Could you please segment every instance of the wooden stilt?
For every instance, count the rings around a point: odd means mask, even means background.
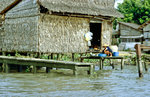
[[[72,61],[74,61],[74,53],[72,53]]]
[[[10,69],[9,65],[6,63],[4,63],[5,73],[9,73]]]
[[[144,64],[145,71],[148,71],[147,64],[145,61]]]
[[[111,58],[110,60],[110,64],[112,67],[113,70],[114,68],[114,63],[113,65]]]
[[[100,68],[101,71],[103,67],[102,66],[103,62],[101,58],[99,62]]]
[[[140,44],[136,44],[135,47],[137,56],[137,60],[138,68],[139,77],[143,77],[143,73],[142,75],[143,71],[142,63],[141,56],[141,49]]]
[[[52,52],[51,55],[51,59],[53,59],[54,54]]]
[[[104,60],[106,59],[102,59],[102,70],[104,66]]]
[[[46,73],[50,73],[50,69],[54,69],[51,67],[46,67]],[[52,58],[48,57],[49,60],[49,58],[52,59],[53,59],[53,55],[55,54],[51,53],[51,57]]]
[[[94,65],[90,65],[90,73],[88,74],[92,75],[94,72]]]
[[[121,60],[121,70],[123,70],[124,64],[124,60],[122,58]]]
[[[50,67],[46,67],[46,73],[50,73]]]
[[[37,72],[37,68],[36,65],[33,65],[33,73],[35,74]]]
[[[73,71],[73,74],[76,75],[77,75],[77,68],[76,65]]]
[[[3,63],[2,66],[2,72],[6,71],[5,70],[5,63]],[[2,55],[5,56],[6,56],[6,52],[2,52]]]
[[[59,60],[59,52],[57,55],[57,60]]]

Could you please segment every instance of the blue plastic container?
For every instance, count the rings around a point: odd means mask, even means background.
[[[100,57],[106,57],[108,55],[101,53],[97,55]]]
[[[113,52],[113,56],[119,56],[119,52]]]

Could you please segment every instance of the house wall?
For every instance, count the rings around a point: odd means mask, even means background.
[[[3,49],[1,50],[9,52],[14,51],[23,51],[23,52],[27,51],[31,51],[36,52],[38,51],[38,15],[39,11],[38,10],[38,6],[35,2],[35,0],[22,0],[19,4],[6,13],[4,25],[4,37],[2,41],[3,41]]]
[[[101,46],[103,46],[105,44],[111,45],[112,39],[113,26],[111,22],[110,21],[104,20],[102,23],[102,30],[101,35],[102,33],[101,38]]]
[[[145,27],[144,27],[143,31],[149,31],[150,33],[150,24],[149,24]]]
[[[142,33],[139,31],[133,28],[126,26],[122,24],[119,25],[120,34],[122,37],[125,36],[123,37],[128,37],[130,38],[122,38],[121,41],[121,43],[119,45],[119,50],[128,50],[126,49],[136,50],[134,48],[135,44],[141,44],[140,40],[141,42],[141,38],[137,38],[138,35],[140,37]],[[139,42],[134,41],[137,39],[139,39]],[[122,39],[125,39],[129,41],[124,41]]]
[[[2,49],[2,45],[3,41],[2,43],[4,30],[2,24],[3,19],[2,21],[2,16],[0,14],[0,52]]]
[[[87,43],[87,41],[85,41],[84,34],[88,32],[89,30],[89,19],[83,18],[72,17],[64,16],[57,16],[51,15],[41,14],[39,22],[39,51],[41,52],[45,52],[62,53],[79,53],[86,52],[88,48]]]
[[[143,30],[144,32],[144,38],[148,38],[150,42],[150,25],[149,23],[146,27],[145,26]]]
[[[120,24],[120,35],[123,36],[140,36],[141,34],[141,32],[130,27]]]
[[[119,44],[119,50],[128,50],[129,49],[135,51],[134,45],[135,46],[137,44],[141,44],[141,42],[123,42]]]

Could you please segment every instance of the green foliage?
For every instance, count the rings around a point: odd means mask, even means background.
[[[17,57],[21,57],[21,56],[16,50],[15,56]]]
[[[27,66],[26,70],[24,71],[26,72],[30,72],[30,66]]]
[[[145,22],[150,20],[150,0],[123,0],[125,1],[121,4],[120,3],[118,7],[118,11],[120,11],[123,15],[124,13],[124,19],[119,18],[118,20],[120,21],[127,22],[128,22],[140,24],[146,23]]]

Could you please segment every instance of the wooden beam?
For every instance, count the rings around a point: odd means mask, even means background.
[[[5,8],[5,9],[0,12],[1,15],[7,12],[8,11],[20,2],[23,0],[17,0],[15,1],[11,4]]]

